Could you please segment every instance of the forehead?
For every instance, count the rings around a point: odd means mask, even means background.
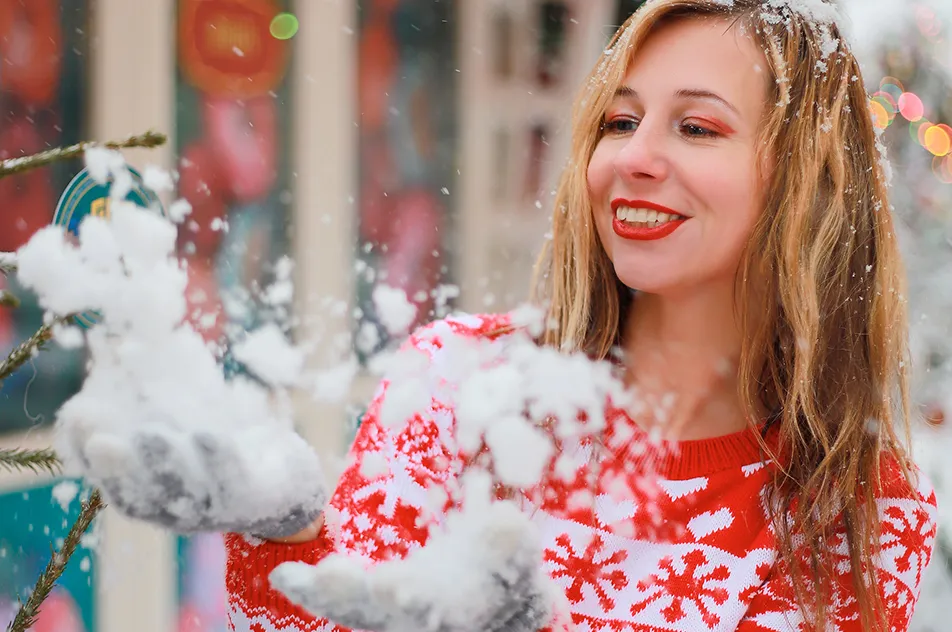
[[[647,37],[633,56],[624,80],[626,86],[632,88],[645,98],[655,94],[660,95],[684,89],[702,89],[716,92],[740,109],[742,104],[759,104],[764,100],[768,77],[768,70],[765,55],[742,28],[725,19],[696,17],[680,19],[659,25]]]

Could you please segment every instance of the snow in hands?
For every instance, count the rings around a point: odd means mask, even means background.
[[[488,478],[478,473],[469,479],[470,492],[465,510],[449,515],[445,531],[434,536],[425,546],[412,551],[405,559],[380,563],[368,568],[352,557],[334,554],[314,566],[296,562],[280,564],[271,574],[270,581],[293,601],[314,614],[350,628],[380,632],[535,632],[551,619],[558,604],[558,589],[541,567],[541,541],[528,517],[513,502],[487,502]],[[482,487],[481,493],[471,488]]]
[[[57,413],[57,448],[68,469],[82,475],[103,491],[108,503],[130,516],[152,521],[177,531],[214,530],[246,531],[265,536],[289,534],[301,529],[318,515],[327,497],[320,464],[313,450],[294,432],[286,390],[273,389],[247,378],[225,379],[214,352],[185,319],[187,272],[174,254],[176,227],[161,216],[115,196],[111,203],[111,219],[88,217],[82,222],[77,240],[69,239],[61,226],[43,228],[17,253],[19,281],[37,292],[42,307],[57,316],[96,309],[103,320],[84,334],[91,361],[82,388]],[[100,150],[86,155],[91,174],[104,180],[110,178],[121,193],[129,173],[119,153]],[[265,379],[283,380],[291,372],[273,359],[288,356],[272,338],[271,348],[257,355],[273,361],[259,370]],[[256,340],[273,334],[268,330],[247,342],[245,357],[254,365]]]

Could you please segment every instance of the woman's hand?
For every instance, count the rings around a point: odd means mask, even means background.
[[[173,428],[170,424],[153,423],[115,431],[98,430],[86,435],[80,423],[67,426],[67,447],[76,456],[70,461],[79,463],[85,478],[101,489],[107,502],[125,516],[153,523],[179,533],[206,532],[229,532],[244,533],[270,540],[304,541],[317,535],[327,491],[320,462],[312,448],[291,428],[261,427],[223,431],[190,431]]]
[[[423,547],[411,551],[406,558],[378,563],[368,568],[358,559],[344,555],[331,555],[314,566],[299,562],[282,563],[269,576],[272,585],[292,601],[315,615],[347,628],[383,632],[535,632],[552,620],[560,592],[543,570],[541,545],[531,522],[512,502],[496,502],[480,510],[451,516],[444,531],[434,534]]]
[[[288,544],[296,544],[311,541],[317,538],[323,526],[324,516],[322,512],[313,523],[297,533],[293,535],[285,537],[267,538],[273,542]]]

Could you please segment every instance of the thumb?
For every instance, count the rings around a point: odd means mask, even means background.
[[[314,566],[299,562],[286,562],[276,567],[269,576],[269,581],[274,588],[285,595],[289,600],[315,615],[347,628],[380,632],[384,632],[391,617],[373,597],[368,580],[368,572],[358,560],[335,554],[324,559]]]

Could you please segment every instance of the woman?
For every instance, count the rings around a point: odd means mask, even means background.
[[[899,440],[908,418],[904,369],[906,331],[900,263],[889,212],[884,174],[858,68],[826,3],[788,0],[654,0],[625,22],[585,83],[574,109],[572,159],[563,174],[555,205],[553,234],[538,267],[539,303],[547,306],[547,328],[537,336],[541,344],[608,360],[619,347],[623,378],[649,404],[637,418],[610,408],[596,464],[582,462],[559,483],[514,493],[536,512],[544,571],[563,592],[569,615],[553,621],[548,605],[533,609],[542,591],[519,592],[521,601],[478,628],[526,630],[552,626],[582,630],[905,630],[935,538],[935,496],[916,476]],[[405,556],[428,540],[427,490],[452,489],[468,458],[455,445],[452,388],[436,390],[430,407],[397,433],[379,421],[389,397],[386,382],[368,411],[326,515],[295,535],[286,535],[312,519],[316,503],[248,530],[268,540],[229,535],[228,587],[236,630],[317,630],[332,625],[293,605],[268,582],[282,561],[316,562],[335,550],[378,562]],[[441,321],[412,336],[409,344],[431,358],[432,384],[446,383],[442,371],[454,364],[450,336],[503,343],[519,331],[505,316]],[[662,421],[674,440],[673,451],[655,454],[658,521],[634,498],[617,498],[610,485],[631,472],[631,445]],[[350,613],[332,609],[336,621],[383,631],[409,628],[414,612],[358,617],[364,603],[350,603]],[[347,591],[334,585],[294,599],[309,606]],[[463,629],[431,622],[423,612],[417,629]],[[588,490],[594,503],[573,502],[575,492]]]

